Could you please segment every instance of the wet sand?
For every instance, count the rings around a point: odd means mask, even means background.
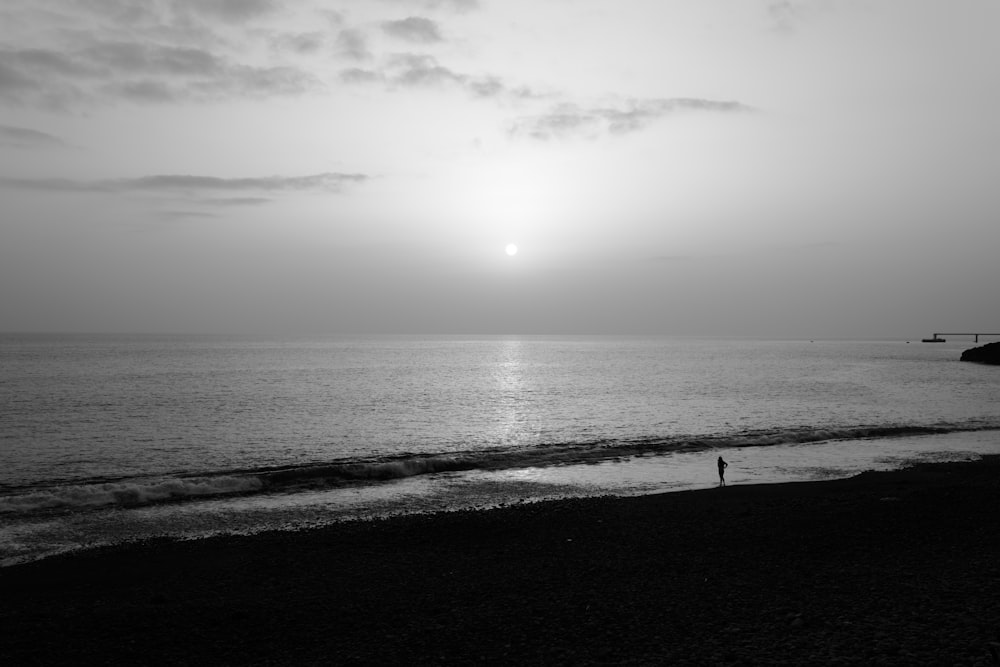
[[[741,486],[640,497],[571,500],[344,524],[311,531],[178,542],[161,541],[81,553],[0,569],[0,664],[546,664],[901,664],[1000,665],[1000,456],[971,463],[921,465],[904,471],[869,473],[840,481]]]

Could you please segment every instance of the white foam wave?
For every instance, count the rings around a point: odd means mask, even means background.
[[[981,423],[916,425],[894,424],[847,427],[785,429],[728,433],[714,435],[561,443],[506,450],[465,451],[448,454],[412,455],[389,460],[345,461],[270,469],[223,471],[191,477],[128,480],[25,489],[0,497],[0,514],[26,514],[37,511],[86,509],[104,506],[134,507],[154,503],[217,495],[322,488],[347,484],[365,484],[449,471],[509,469],[595,463],[634,456],[692,453],[708,450],[826,442],[835,440],[880,439],[994,429],[999,423]]]
[[[111,505],[133,506],[190,497],[250,492],[260,490],[264,483],[256,477],[228,476],[192,478],[174,478],[149,481],[135,481],[53,487],[22,494],[0,497],[0,513],[22,513],[47,509],[97,507]]]

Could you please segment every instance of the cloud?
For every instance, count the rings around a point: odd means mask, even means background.
[[[288,96],[303,94],[319,88],[322,84],[315,76],[301,69],[286,66],[276,67],[255,67],[243,65],[238,65],[229,69],[228,76],[220,78],[214,85],[212,83],[202,86],[195,84],[188,86],[190,90],[212,92],[218,96],[231,97],[240,97],[246,96],[253,97]]]
[[[255,206],[270,203],[273,199],[262,197],[233,197],[231,198],[213,198],[201,200],[200,203],[212,206],[223,207],[248,206]]]
[[[500,77],[493,75],[472,75],[456,71],[440,64],[433,56],[426,54],[402,53],[389,56],[384,66],[377,69],[350,68],[341,71],[339,78],[343,83],[356,84],[382,83],[391,88],[456,88],[478,98],[542,99],[548,96],[536,92],[525,86],[511,87]]]
[[[173,0],[172,6],[176,12],[186,12],[208,18],[220,19],[229,22],[241,23],[275,11],[280,8],[280,4],[275,0]]]
[[[597,107],[585,108],[572,104],[561,104],[543,114],[518,118],[511,125],[510,134],[514,136],[526,136],[534,139],[543,140],[573,136],[597,136],[603,134],[622,135],[642,129],[654,121],[666,116],[688,112],[716,112],[721,113],[750,112],[753,108],[734,101],[719,101],[690,98],[661,98],[629,101],[619,108],[611,107]]]
[[[439,42],[443,40],[437,23],[429,19],[421,17],[409,17],[404,19],[393,21],[386,21],[381,24],[382,31],[393,37],[415,43],[430,43]]]
[[[207,51],[202,49],[168,46],[133,42],[112,41],[92,45],[83,51],[79,56],[105,71],[148,74],[158,74],[172,76],[216,76],[224,72],[226,66],[222,59]]]
[[[324,89],[322,81],[310,71],[278,59],[288,54],[307,55],[320,53],[327,39],[322,31],[274,30],[244,25],[287,9],[279,0],[162,0],[153,4],[132,0],[79,0],[55,5],[47,12],[34,12],[24,7],[10,11],[23,27],[15,32],[0,25],[0,103],[67,111],[118,101],[150,103],[202,102],[233,98],[296,95]]]
[[[51,134],[27,128],[4,125],[0,125],[0,146],[19,148],[59,148],[68,146],[65,142]]]
[[[308,32],[306,33],[285,33],[277,35],[271,39],[272,48],[279,51],[290,52],[296,53],[302,55],[307,55],[317,53],[323,46],[326,40],[322,32]]]
[[[85,85],[101,74],[97,70],[74,63],[70,58],[53,51],[33,48],[20,50],[12,49],[0,49],[0,100],[19,106],[39,106],[44,108],[61,109],[67,108],[84,97],[79,84]]]
[[[357,60],[364,60],[370,58],[371,54],[368,49],[366,37],[359,29],[343,29],[338,35],[336,41],[336,45],[339,55],[345,56]]]
[[[771,2],[767,7],[768,16],[772,24],[774,30],[778,32],[789,32],[793,31],[801,19],[802,13],[802,8],[795,3],[788,0],[776,0]]]
[[[52,49],[31,48],[23,49],[5,49],[0,52],[0,65],[4,64],[12,70],[44,75],[57,75],[69,77],[98,77],[107,71],[99,65]],[[31,80],[35,77],[25,76]]]
[[[439,64],[433,56],[422,54],[396,54],[390,58],[391,81],[398,85],[406,87],[415,87],[438,86],[450,84],[464,85],[467,77]]]
[[[341,82],[349,84],[365,84],[384,81],[384,77],[380,72],[373,70],[358,68],[350,68],[340,71],[339,78]]]
[[[102,91],[110,94],[115,97],[137,102],[155,103],[160,102],[171,102],[179,100],[183,95],[168,84],[160,81],[145,79],[107,84],[101,88]]]
[[[288,67],[256,68],[242,66],[231,71],[226,77],[173,85],[167,82],[151,79],[132,80],[108,84],[101,88],[102,92],[112,96],[134,102],[147,103],[168,103],[189,100],[202,101],[235,97],[244,98],[258,98],[301,94],[309,91],[319,84],[313,77],[297,69]]]
[[[31,78],[24,75],[16,68],[4,62],[4,54],[0,52],[0,95],[8,95],[15,94],[19,91],[30,90],[37,87]]]
[[[277,176],[250,178],[228,178],[188,175],[158,175],[104,182],[114,184],[118,189],[177,190],[252,191],[274,191],[324,189],[338,189],[344,182],[363,182],[370,177],[361,174],[326,173],[295,177]]]
[[[480,4],[479,0],[383,0],[384,2],[403,5],[415,6],[432,10],[440,8],[461,13],[479,9]]]
[[[0,95],[19,104],[61,108],[85,101],[95,103],[102,98],[151,103],[198,101],[247,97],[292,96],[320,89],[323,84],[309,72],[293,66],[260,66],[237,63],[203,49],[121,41],[93,42],[74,52],[61,53],[51,50],[29,49],[0,51]]]
[[[393,58],[388,81],[397,86],[409,88],[430,88],[454,86],[476,97],[498,97],[508,92],[508,88],[501,78],[493,75],[471,75],[458,72],[441,65],[432,56],[407,54]]]
[[[159,3],[130,0],[77,0],[74,4],[76,8],[87,11],[92,14],[99,14],[103,17],[117,24],[131,26],[139,25],[159,20],[161,15]],[[51,8],[59,7],[54,2],[44,3]],[[62,9],[68,9],[68,3],[62,2]],[[72,19],[64,19],[67,24],[72,24]]]
[[[490,75],[475,77],[464,77],[462,83],[467,91],[477,97],[496,97],[502,94],[509,92],[507,87],[500,77]]]
[[[317,10],[317,13],[325,18],[332,27],[340,27],[345,24],[346,20],[342,12],[326,9]]]
[[[31,30],[0,31],[0,103],[76,112],[106,103],[170,104],[295,96],[327,89],[318,75],[324,64],[315,58],[330,45],[338,56],[359,62],[374,60],[368,31],[348,24],[344,12],[290,3],[285,0],[160,0],[151,4],[133,0],[73,0],[43,12],[29,11],[26,4],[10,13]],[[477,97],[524,96],[527,90],[511,91],[499,77],[456,72],[423,55],[388,56],[386,67],[346,69],[339,75],[340,83],[378,83],[396,88],[452,86]],[[431,18],[404,14],[405,18],[371,24],[390,38],[417,44],[431,44],[443,41],[441,25]],[[392,0],[398,9],[468,11],[479,8],[476,0]],[[320,24],[313,30],[296,31],[288,20],[308,9]],[[315,62],[284,60],[289,56],[313,56]]]
[[[366,182],[370,177],[364,174],[334,173],[330,172],[296,177],[278,176],[247,178],[227,178],[193,175],[155,175],[129,179],[110,179],[89,181],[58,178],[0,178],[0,187],[50,192],[119,192],[140,191],[155,192],[159,191],[188,193],[203,192],[269,192],[318,190],[339,192],[345,184]],[[241,203],[249,203],[249,199],[243,199]]]

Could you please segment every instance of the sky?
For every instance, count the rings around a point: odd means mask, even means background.
[[[644,334],[809,338],[926,336],[936,331],[999,331],[1000,215],[1000,2],[985,0],[0,0],[0,331],[317,334],[321,333]]]

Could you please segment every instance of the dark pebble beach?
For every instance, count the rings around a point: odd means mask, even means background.
[[[504,665],[997,665],[1000,657],[1000,456],[974,462],[925,464],[899,471],[871,473],[836,481],[731,487],[639,497],[569,500],[342,524],[314,530],[175,542],[164,540],[77,553],[0,569],[0,664],[339,665],[489,664]]]

